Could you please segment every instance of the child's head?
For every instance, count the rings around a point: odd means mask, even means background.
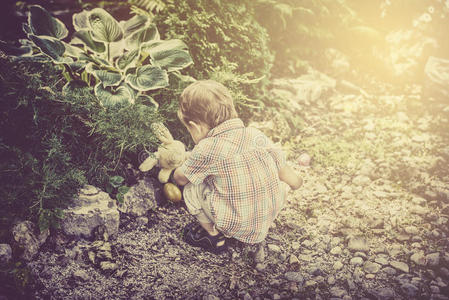
[[[227,88],[222,84],[212,80],[203,80],[201,81],[197,81],[188,86],[182,93],[179,101],[180,107],[181,118],[184,124],[189,124],[191,121],[196,123],[205,125],[211,129],[217,126],[223,122],[238,117],[234,107],[233,100]]]

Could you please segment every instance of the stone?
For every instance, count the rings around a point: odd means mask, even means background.
[[[354,236],[349,239],[348,245],[348,249],[354,252],[356,251],[360,251],[367,252],[369,249],[368,243],[367,243],[366,239],[360,236]]]
[[[341,298],[345,295],[347,294],[346,290],[343,289],[343,288],[335,286],[330,289],[330,294],[334,297]]]
[[[358,186],[366,186],[370,184],[371,183],[371,179],[367,176],[363,175],[357,175],[352,181],[352,183]]]
[[[220,298],[212,294],[208,294],[210,295],[206,295],[202,297],[202,300],[220,300]]]
[[[384,287],[376,290],[375,290],[373,294],[377,296],[375,297],[380,300],[390,300],[395,298],[395,293],[393,289],[392,288]]]
[[[391,261],[390,264],[392,267],[396,269],[405,273],[408,273],[409,271],[409,267],[406,263],[398,261]]]
[[[84,270],[78,270],[73,273],[73,277],[77,280],[82,281],[87,281],[89,280],[89,276],[87,272]]]
[[[342,249],[338,246],[333,248],[332,248],[330,252],[331,254],[336,255],[340,255],[342,253]]]
[[[327,283],[330,285],[334,285],[336,282],[336,278],[334,276],[330,275],[327,279]]]
[[[129,214],[133,216],[144,216],[149,210],[153,210],[157,207],[155,192],[156,184],[152,178],[145,177],[144,179],[139,180],[137,184],[131,187],[128,192],[124,195],[124,199],[123,203],[118,205],[118,210],[124,213]]]
[[[414,298],[418,295],[419,289],[419,288],[414,285],[410,283],[406,283],[401,285],[401,290],[410,298]]]
[[[269,251],[276,253],[280,253],[281,252],[281,248],[277,245],[273,244],[268,244],[267,246]]]
[[[291,256],[290,254],[289,263],[291,265],[296,264],[300,264],[299,260],[293,253]]]
[[[383,266],[388,265],[389,263],[389,261],[384,257],[380,256],[375,258],[375,262]]]
[[[10,245],[8,244],[0,244],[0,263],[8,263],[12,258],[12,250]]]
[[[147,217],[143,216],[139,217],[138,216],[135,220],[137,225],[139,226],[143,226],[147,225],[149,221]]]
[[[108,235],[112,236],[118,233],[120,215],[116,205],[116,201],[110,198],[108,194],[92,186],[88,185],[83,187],[69,205],[69,207],[63,210],[64,214],[64,217],[61,221],[61,230],[65,235],[78,237],[89,238],[93,236],[95,229],[99,226],[104,226]],[[96,193],[92,192],[96,189]]]
[[[414,252],[410,257],[410,260],[417,265],[424,266],[426,265],[427,261],[423,251],[416,251],[418,252]]]
[[[14,225],[11,230],[12,235],[14,243],[21,249],[24,250],[20,257],[28,261],[32,259],[38,252],[41,245],[45,243],[46,240],[49,235],[49,230],[47,229],[42,233],[38,233],[38,231],[33,223],[29,221],[23,221]]]
[[[350,260],[350,264],[356,266],[362,265],[364,261],[363,262],[363,258],[359,257],[354,257]]]
[[[368,261],[366,262],[365,262],[363,266],[363,270],[367,273],[375,274],[376,273],[380,271],[381,267],[379,264],[372,262]]]
[[[438,252],[432,253],[431,253],[427,255],[426,254],[427,266],[432,267],[437,267],[439,265],[440,261],[440,254]]]
[[[285,278],[289,281],[295,282],[298,283],[303,283],[304,279],[300,272],[286,272],[285,274]]]
[[[404,228],[404,230],[407,234],[414,235],[418,234],[419,232],[418,228],[415,226],[408,226]]]
[[[382,269],[383,272],[387,274],[392,276],[396,274],[397,272],[394,268],[390,267],[386,267]]]
[[[254,261],[257,265],[257,263],[261,263],[265,261],[266,256],[265,252],[265,248],[263,244],[259,244],[261,245],[257,245],[256,251],[254,253]]]
[[[343,268],[343,263],[340,261],[336,261],[333,265],[333,269],[335,270],[339,270]]]
[[[266,269],[266,265],[263,263],[257,263],[255,267],[257,271],[261,272],[265,270]]]

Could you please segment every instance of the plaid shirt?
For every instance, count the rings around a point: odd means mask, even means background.
[[[259,243],[266,237],[269,228],[280,209],[286,195],[279,178],[278,172],[285,162],[285,157],[282,151],[274,146],[272,142],[258,129],[246,127],[239,118],[228,120],[214,128],[194,148],[190,156],[180,168],[191,183],[196,184],[204,183],[210,186],[212,192],[205,197],[209,203],[216,228],[227,236],[232,237],[247,243]]]

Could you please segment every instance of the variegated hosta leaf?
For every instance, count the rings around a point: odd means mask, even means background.
[[[117,59],[116,64],[117,68],[118,68],[121,70],[125,70],[130,67],[135,67],[135,63],[139,57],[139,50],[133,50],[124,54]]]
[[[86,66],[88,64],[84,61],[82,61],[78,60],[73,62],[67,63],[67,65],[71,70],[72,72],[77,73],[81,72]]]
[[[142,94],[138,96],[136,101],[137,103],[148,104],[152,106],[154,106],[155,109],[158,109],[159,105],[151,96],[147,95],[144,95]]]
[[[29,12],[28,21],[29,28],[34,35],[41,36],[50,36],[59,39],[63,39],[68,36],[68,31],[64,23],[50,15],[42,6],[38,5],[32,5]]]
[[[73,37],[70,43],[70,44],[77,45],[83,45],[94,52],[98,53],[102,53],[105,52],[105,46],[103,42],[98,42],[93,40],[91,34],[88,30],[84,29],[78,31],[73,34]]]
[[[102,83],[103,87],[117,86],[121,83],[122,77],[120,73],[115,72],[107,70],[94,70],[93,73],[96,78]]]
[[[112,62],[114,58],[123,55],[123,54],[125,50],[125,41],[123,40],[121,40],[117,42],[110,43],[109,48],[110,46],[110,58],[111,62]]]
[[[142,29],[133,33],[126,38],[126,45],[127,49],[136,49],[140,47],[140,45],[146,42],[154,40],[160,40],[160,36],[158,31],[155,25],[154,24],[150,24],[147,28]]]
[[[162,51],[178,49],[179,50],[187,50],[188,48],[186,44],[182,41],[178,39],[173,39],[171,40],[166,40],[150,41],[143,44],[142,43],[141,50],[143,52],[150,53],[150,51],[156,52],[160,52]]]
[[[29,37],[34,44],[45,54],[50,57],[53,61],[58,62],[63,62],[64,59],[63,56],[65,52],[65,47],[63,43],[59,40],[53,37],[41,36],[29,35]]]
[[[88,19],[89,11],[87,11],[83,10],[83,11],[79,13],[75,13],[72,17],[72,21],[75,31],[86,30],[89,28],[89,24]]]
[[[62,91],[63,95],[68,95],[76,89],[79,89],[87,87],[87,83],[81,80],[72,80],[68,82],[63,86]]]
[[[174,49],[170,50],[160,51],[156,52],[152,50],[150,51],[150,55],[155,65],[165,69],[169,72],[173,71],[180,70],[192,64],[193,61],[188,52],[189,51],[183,50]]]
[[[141,15],[134,15],[133,17],[123,23],[122,26],[124,32],[124,36],[127,37],[131,35],[133,33],[139,30],[143,29],[148,26],[149,19],[147,16]]]
[[[159,67],[150,65],[146,65],[141,67],[136,70],[136,74],[128,74],[125,81],[131,85],[131,87],[139,91],[146,91],[153,90],[161,88],[168,86],[168,77],[167,72]]]
[[[113,106],[117,104],[124,103],[134,103],[131,93],[128,88],[124,86],[120,86],[116,88],[110,87],[104,88],[100,82],[95,87],[94,91],[96,96],[104,106]]]
[[[62,42],[64,46],[66,51],[65,50],[65,55],[68,56],[76,58],[78,58],[83,54],[83,50],[78,47],[72,45],[64,42]]]
[[[92,35],[93,39],[97,41],[110,43],[120,41],[123,37],[123,33],[122,29],[117,21],[108,12],[101,8],[95,8],[91,10],[88,16],[88,20],[89,26],[92,31]]]

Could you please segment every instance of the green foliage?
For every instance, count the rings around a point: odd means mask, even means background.
[[[119,203],[123,203],[124,199],[124,196],[129,190],[131,188],[123,184],[125,179],[121,176],[116,175],[109,178],[109,186],[106,187],[106,191],[110,194],[116,198]]]
[[[104,189],[108,185],[111,174],[125,176],[125,166],[129,163],[137,165],[137,153],[144,150],[153,151],[157,148],[159,142],[150,129],[151,122],[166,120],[161,113],[173,115],[173,103],[165,103],[158,111],[146,105],[145,99],[139,99],[135,105],[119,105],[105,109],[100,106],[90,88],[80,88],[62,92],[61,72],[48,64],[24,62],[13,62],[3,56],[0,60],[0,75],[2,79],[2,102],[0,108],[0,129],[2,133],[0,140],[0,178],[2,185],[0,192],[0,204],[9,217],[0,221],[6,226],[13,217],[32,219],[39,222],[41,229],[57,226],[57,221],[61,216],[58,209],[65,207],[81,185],[88,182]]]
[[[275,59],[273,69],[273,73],[279,76],[294,75],[303,72],[308,65],[308,61],[313,60],[318,62],[323,55],[323,50],[329,46],[334,37],[352,22],[354,18],[354,14],[345,1],[341,1],[325,0],[321,1],[303,0],[259,0],[250,2],[254,7],[255,15],[258,22],[267,29],[270,39],[269,47],[275,54]]]
[[[25,51],[31,46],[39,58],[45,57],[65,70],[64,77],[68,79],[65,89],[73,88],[74,84],[78,85],[83,82],[90,86],[95,86],[95,94],[103,105],[110,106],[119,103],[133,103],[140,98],[145,98],[151,102],[157,107],[156,103],[147,92],[169,86],[168,72],[178,72],[191,64],[192,60],[187,50],[187,46],[181,40],[161,40],[157,28],[146,15],[136,15],[128,20],[119,22],[105,10],[101,8],[95,8],[89,11],[84,10],[73,15],[73,24],[75,31],[69,44],[63,41],[68,35],[68,30],[62,22],[52,16],[42,7],[38,5],[31,5],[28,23],[23,26],[29,40],[26,40]],[[28,53],[24,54],[29,57]]]

